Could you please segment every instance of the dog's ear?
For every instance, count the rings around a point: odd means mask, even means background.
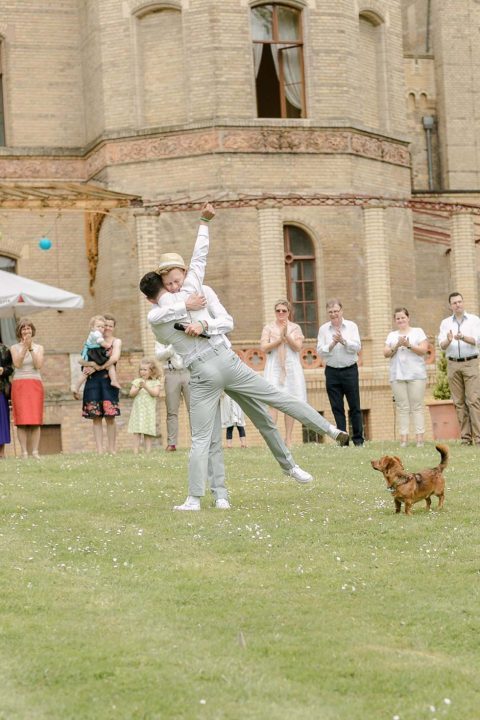
[[[398,463],[401,468],[403,468],[404,467],[402,462],[400,458],[397,456],[393,456],[393,457]]]
[[[384,469],[387,470],[391,468],[396,465],[397,458],[396,458],[392,456],[385,456],[383,463]]]

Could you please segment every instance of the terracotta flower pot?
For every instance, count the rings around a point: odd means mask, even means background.
[[[429,409],[434,440],[454,440],[460,438],[460,429],[457,418],[455,407],[451,400],[432,400],[427,403]]]

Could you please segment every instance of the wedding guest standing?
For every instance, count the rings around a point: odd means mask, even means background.
[[[128,432],[134,435],[134,453],[138,454],[143,439],[146,454],[151,452],[153,439],[157,434],[157,423],[156,414],[157,400],[161,390],[160,372],[156,362],[149,358],[143,358],[140,363],[139,376],[133,380],[129,395],[133,398],[133,402],[128,427]]]
[[[475,445],[480,446],[480,378],[478,361],[480,341],[480,318],[476,315],[465,311],[463,296],[458,292],[452,292],[449,296],[449,302],[452,314],[441,322],[438,339],[441,349],[445,351],[447,358],[447,375],[452,398],[456,409],[461,435],[461,444],[466,445]]]
[[[266,365],[263,374],[266,380],[279,389],[284,390],[301,401],[306,402],[307,397],[305,380],[299,354],[303,346],[304,337],[300,326],[290,320],[291,308],[290,302],[285,299],[280,299],[274,304],[275,319],[264,327],[262,333],[260,347],[267,355]],[[294,419],[288,415],[284,415],[285,427],[285,444],[291,448]],[[269,411],[274,422],[277,420],[277,409],[270,407]]]
[[[163,363],[163,368],[165,395],[167,433],[167,442],[166,451],[171,452],[176,451],[178,442],[179,420],[179,413],[182,396],[185,403],[188,413],[190,409],[190,373],[185,367],[182,359],[174,350],[171,344],[165,345],[159,342],[155,342],[155,355],[157,359]]]
[[[9,399],[11,387],[10,382],[10,378],[13,372],[13,366],[11,353],[8,347],[0,342],[0,459],[5,458],[5,445],[11,443],[10,426]]]
[[[113,386],[108,372],[109,366],[118,362],[121,354],[122,341],[115,336],[116,319],[110,314],[102,314],[105,320],[104,329],[104,337],[109,344],[109,360],[102,367],[91,361],[85,361],[84,373],[88,376],[84,386],[82,414],[84,418],[92,419],[93,433],[97,452],[101,454],[104,450],[103,425],[101,421],[105,420],[106,430],[107,449],[110,454],[115,454],[117,433],[115,418],[120,415],[119,400],[119,389]]]
[[[389,333],[386,339],[384,350],[384,356],[390,359],[390,380],[395,401],[399,430],[401,447],[405,447],[408,442],[410,419],[412,417],[415,429],[417,446],[423,446],[424,442],[425,423],[424,418],[424,399],[427,375],[425,363],[425,359],[428,349],[428,341],[423,329],[416,327],[410,327],[409,311],[403,307],[397,307],[394,312],[394,319],[397,329]]]
[[[226,445],[229,450],[233,447],[233,431],[236,426],[239,437],[241,448],[245,449],[247,446],[246,442],[245,419],[243,411],[237,403],[224,392],[221,397],[220,404],[222,427],[226,429]]]
[[[352,432],[352,439],[355,446],[362,446],[364,443],[362,414],[360,400],[358,364],[358,354],[361,349],[361,342],[358,328],[355,322],[344,319],[342,303],[338,298],[327,301],[326,309],[330,319],[320,327],[317,344],[317,351],[325,363],[326,390],[337,427],[347,432],[347,426],[344,403],[347,399]]]
[[[17,434],[21,450],[22,458],[28,458],[28,450],[30,446],[32,458],[39,459],[39,448],[41,429],[43,422],[44,390],[40,372],[44,359],[44,348],[33,340],[36,334],[36,327],[29,318],[23,318],[18,321],[16,328],[16,336],[19,342],[10,347],[14,368],[11,396],[14,423],[17,428]]]

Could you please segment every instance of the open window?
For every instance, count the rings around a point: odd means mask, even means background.
[[[266,4],[252,8],[251,19],[252,24],[253,52],[256,87],[257,111],[258,117],[287,118],[301,118],[306,116],[302,23],[301,11],[284,5],[276,4]]]

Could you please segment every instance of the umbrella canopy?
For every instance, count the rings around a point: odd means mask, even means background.
[[[60,310],[75,309],[82,309],[84,301],[82,296],[8,272],[0,270],[0,318],[11,317],[22,315],[26,315],[49,308]]]

